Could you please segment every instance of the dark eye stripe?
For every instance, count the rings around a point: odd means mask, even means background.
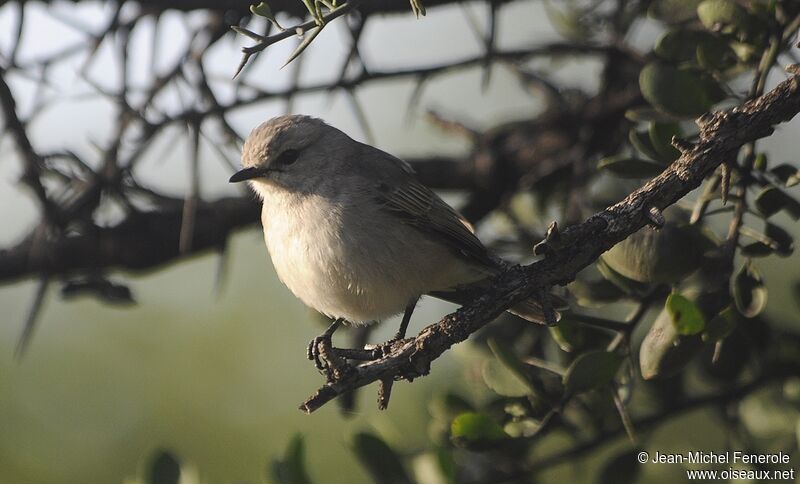
[[[275,165],[283,165],[281,166],[289,165],[295,162],[300,154],[298,150],[289,149],[280,154],[274,162]]]

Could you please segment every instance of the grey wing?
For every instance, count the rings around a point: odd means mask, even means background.
[[[378,188],[378,198],[386,210],[397,216],[400,220],[441,241],[457,254],[476,265],[494,269],[499,268],[499,259],[493,256],[474,234],[469,223],[457,212],[431,190],[416,179],[410,165],[378,149],[364,145],[364,149],[370,152],[363,158],[378,162],[370,168],[380,170],[379,178],[384,181]]]

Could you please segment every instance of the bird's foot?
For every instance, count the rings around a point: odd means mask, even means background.
[[[320,371],[324,371],[329,366],[327,357],[333,349],[330,334],[323,334],[312,339],[309,344],[307,350],[307,358],[315,363],[315,367]]]
[[[316,368],[321,371],[325,370],[330,367],[331,358],[333,350],[332,345],[332,336],[341,325],[344,320],[340,318],[336,318],[322,335],[318,336],[311,340],[307,350],[307,358],[315,362]]]
[[[308,359],[314,361],[316,367],[321,373],[325,375],[328,382],[337,382],[343,380],[353,373],[354,369],[347,361],[347,350],[335,348],[332,345],[330,335],[323,334],[311,340],[307,352]]]

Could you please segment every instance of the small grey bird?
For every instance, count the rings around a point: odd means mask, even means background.
[[[230,182],[248,181],[263,201],[262,220],[265,241],[278,277],[304,304],[335,320],[326,332],[311,342],[308,354],[321,366],[316,350],[321,339],[329,339],[341,323],[363,324],[384,319],[405,311],[396,339],[404,337],[411,314],[420,296],[427,295],[462,304],[489,285],[489,279],[504,269],[503,261],[489,252],[474,234],[470,224],[432,191],[417,180],[409,164],[374,147],[356,141],[319,119],[300,115],[275,117],[254,129],[244,143],[242,157],[243,169],[232,176]],[[528,300],[509,310],[530,321],[544,322],[543,311],[536,301]]]

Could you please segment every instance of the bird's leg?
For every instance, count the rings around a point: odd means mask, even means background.
[[[419,300],[419,297],[416,297],[406,306],[404,314],[398,331],[395,335],[390,341],[393,342],[398,341],[404,338],[412,315]]]
[[[405,338],[406,333],[412,314],[420,297],[416,297],[407,305],[399,328],[393,338],[386,342],[376,346],[373,351],[373,359],[380,359],[390,352],[393,344]]]
[[[412,315],[420,297],[416,297],[407,305],[398,331],[392,339],[380,347],[381,357],[387,354],[393,344],[405,338],[406,332]],[[388,406],[393,384],[393,380],[390,378],[381,380],[378,395],[378,406],[380,410],[385,410]]]
[[[331,339],[333,334],[343,323],[344,319],[340,318],[336,318],[332,323],[325,331],[322,335],[315,337],[309,344],[307,351],[307,358],[315,362],[315,365],[319,371],[325,369],[327,365],[323,361],[321,357],[320,345],[325,344],[329,347],[332,347]]]

